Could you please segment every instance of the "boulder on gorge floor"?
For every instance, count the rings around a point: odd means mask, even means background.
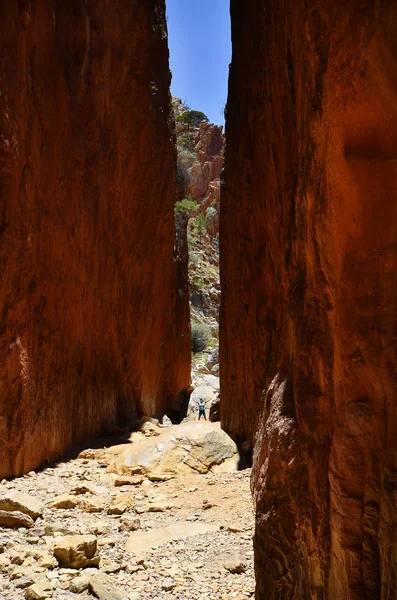
[[[168,526],[146,531],[138,531],[133,533],[128,539],[125,546],[126,552],[130,552],[139,557],[143,556],[154,548],[167,544],[173,541],[187,538],[205,533],[218,531],[219,527],[213,524],[200,522],[182,522]]]
[[[32,518],[25,514],[19,511],[0,510],[0,527],[16,529],[23,527],[29,529],[34,526],[34,522]]]
[[[32,496],[28,494],[16,491],[10,491],[0,497],[0,510],[7,511],[17,511],[29,516],[33,520],[37,519],[43,513],[44,507],[44,503]]]
[[[75,495],[67,494],[63,494],[53,498],[53,500],[48,503],[47,506],[49,508],[66,509],[70,509],[75,507],[79,504],[79,499]]]
[[[220,373],[222,381],[221,422],[226,431],[242,440],[255,441],[252,480],[256,508],[255,563],[258,600],[308,600],[386,600],[397,597],[397,282],[397,2],[390,0],[324,0],[316,3],[293,0],[231,0],[233,55],[229,81],[226,152],[220,230],[222,303],[220,321]]]
[[[221,429],[218,423],[192,422],[166,428],[159,436],[152,438],[146,438],[136,441],[119,455],[110,468],[117,473],[127,472],[131,467],[140,466],[147,473],[189,473],[193,472],[206,473],[210,470],[227,462],[234,461],[235,469],[237,468],[239,456],[237,447],[233,440]]]
[[[128,596],[121,591],[117,587],[109,576],[100,572],[99,574],[91,577],[89,581],[89,586],[94,595],[100,600],[128,600]]]
[[[54,548],[54,555],[62,567],[78,569],[82,568],[99,566],[100,557],[97,554],[97,538],[92,535],[75,535],[73,536],[67,536],[56,542]]]
[[[43,580],[36,583],[27,588],[25,592],[25,596],[26,600],[45,600],[53,597],[54,591],[52,584],[48,581]]]

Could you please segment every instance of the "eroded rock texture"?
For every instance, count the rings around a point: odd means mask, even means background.
[[[204,121],[201,124],[195,140],[195,151],[197,158],[191,168],[191,173],[190,193],[193,199],[204,199],[208,194],[210,198],[209,202],[203,202],[209,206],[211,198],[210,185],[219,182],[222,167],[225,141],[225,137],[223,133],[223,127]],[[219,193],[217,198],[219,207]]]
[[[232,0],[233,52],[228,110],[225,185],[221,211],[221,278],[223,295],[220,356],[223,427],[238,437],[252,439],[260,415],[254,459],[253,483],[257,514],[255,545],[258,599],[389,599],[397,596],[396,496],[397,492],[397,380],[396,373],[397,291],[396,278],[397,258],[397,6],[392,1],[360,0],[318,2],[257,0],[248,3]]]
[[[73,0],[0,2],[1,56],[0,63],[1,290],[0,295],[0,477],[24,472],[65,451],[72,443],[99,432],[102,425],[129,418],[135,414],[177,409],[181,390],[190,383],[188,324],[174,312],[181,302],[173,257],[174,149],[169,109],[169,73],[163,0]]]

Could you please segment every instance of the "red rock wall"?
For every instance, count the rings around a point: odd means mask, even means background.
[[[170,113],[168,54],[163,0],[47,0],[11,2],[0,0],[0,27],[2,43],[0,54],[0,265],[0,477],[22,473],[62,453],[74,443],[98,433],[104,424],[128,420],[135,414],[178,409],[181,390],[190,383],[190,345],[187,322],[174,311],[181,303],[173,255],[173,219],[175,154]]]
[[[203,121],[201,124],[195,140],[195,151],[197,155],[197,159],[193,164],[191,170],[190,195],[196,200],[204,198],[209,192],[210,184],[215,181],[219,180],[223,164],[223,158],[225,142],[225,138],[222,127]],[[208,207],[210,203],[205,202]]]
[[[226,164],[220,223],[222,304],[220,360],[223,427],[237,436],[250,439],[259,424],[254,455],[253,486],[257,513],[255,548],[258,599],[393,599],[397,594],[396,492],[397,488],[397,354],[396,349],[397,315],[397,5],[392,1],[360,0],[314,2],[257,0],[248,3],[232,0],[233,52],[227,120]]]

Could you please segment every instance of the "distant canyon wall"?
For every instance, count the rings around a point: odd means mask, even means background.
[[[252,441],[257,430],[254,458],[253,486],[257,512],[255,550],[258,599],[393,599],[397,593],[397,545],[396,522],[397,464],[397,284],[397,9],[394,1],[355,0],[314,3],[291,0],[254,0],[248,3],[231,0],[233,50],[226,129],[227,141],[220,224],[222,301],[220,339],[220,365],[223,427],[236,437]]]
[[[104,425],[131,420],[135,414],[178,411],[183,389],[190,383],[190,347],[186,282],[179,280],[174,255],[175,150],[170,112],[168,56],[164,0],[76,0],[0,1],[0,26],[2,45],[0,56],[0,396],[0,477],[23,473],[66,451],[72,444],[99,433]]]

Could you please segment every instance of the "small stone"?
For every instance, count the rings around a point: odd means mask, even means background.
[[[40,538],[38,537],[27,537],[26,540],[27,543],[31,545],[35,545],[39,544],[40,540]]]
[[[72,575],[76,575],[78,574],[78,570],[77,569],[67,568],[60,568],[58,571],[60,575],[68,575],[68,576]],[[89,575],[86,573],[91,569],[88,569],[84,571],[85,575]],[[97,572],[96,568],[95,571],[96,572]]]
[[[120,519],[119,530],[120,531],[135,531],[141,528],[141,523],[139,519],[126,516],[124,516]]]
[[[26,557],[27,552],[23,551],[12,551],[10,554],[10,559],[12,564],[18,565],[22,565]]]
[[[117,573],[121,570],[122,566],[120,563],[116,563],[112,562],[114,563],[108,563],[104,565],[101,569],[101,572],[108,574]]]
[[[149,479],[145,479],[142,483],[141,486],[144,487],[152,487],[153,484],[152,483]]]
[[[73,488],[70,492],[70,494],[79,495],[83,495],[88,493],[93,494],[95,493],[93,489],[84,485],[83,485]]]
[[[0,527],[8,528],[17,529],[21,527],[29,528],[33,527],[34,523],[33,519],[28,515],[18,511],[0,510]]]
[[[162,584],[162,590],[166,591],[170,591],[175,588],[176,584],[174,580],[171,578],[164,580]]]
[[[97,497],[90,498],[86,498],[82,499],[79,503],[79,507],[85,512],[90,513],[95,513],[102,512],[104,508],[104,504],[105,502],[103,498]]]
[[[103,449],[87,449],[80,452],[80,453],[77,458],[80,459],[97,459],[101,458],[104,454],[105,453]]]
[[[166,503],[155,503],[148,505],[148,512],[164,512],[171,508],[172,508],[172,506]]]
[[[90,583],[89,583],[91,591],[101,600],[128,600],[126,595],[120,590],[116,587],[112,580],[108,575],[104,574],[99,574],[90,578]]]
[[[54,554],[59,563],[62,567],[77,568],[75,569],[98,566],[100,558],[97,554],[97,538],[92,535],[77,535],[75,536],[68,536],[57,542],[54,548]]]
[[[234,524],[227,526],[227,530],[234,533],[242,533],[244,530],[240,527],[237,525],[232,525]]]
[[[0,573],[7,573],[11,565],[11,562],[8,557],[4,556],[1,556],[0,559]]]
[[[14,581],[14,585],[15,587],[20,589],[24,589],[34,584],[34,580],[33,577],[29,576],[24,576]]]
[[[111,546],[111,547],[115,546],[117,541],[116,539],[111,537],[109,537],[100,539],[99,538],[98,545],[102,547],[107,547]]]
[[[230,572],[236,574],[240,574],[246,571],[246,565],[244,557],[237,555],[231,555],[226,557],[222,562],[224,568]]]
[[[45,575],[51,580],[55,580],[59,579],[60,576],[58,572],[54,571],[50,571]]]
[[[69,589],[72,593],[76,593],[79,594],[86,590],[89,586],[90,578],[91,577],[83,575],[75,578],[70,582]]]
[[[33,571],[31,568],[19,567],[15,567],[9,576],[11,581],[18,580],[22,578],[23,577],[32,579],[29,585],[31,585],[36,582],[33,578]]]
[[[115,477],[114,482],[114,486],[118,487],[126,485],[139,485],[144,481],[144,477],[141,475],[130,476],[126,475],[119,475]]]
[[[94,523],[87,525],[87,529],[90,534],[97,535],[106,534],[106,535],[111,533],[112,529],[107,521],[98,519],[93,522]]]
[[[78,501],[75,496],[67,494],[63,494],[55,497],[47,506],[50,508],[65,509],[70,509],[76,507],[78,503]]]
[[[67,527],[65,527],[63,523],[55,523],[51,524],[49,523],[44,523],[43,525],[45,532],[46,536],[67,535],[74,535],[75,531]]]
[[[124,514],[124,512],[130,508],[131,504],[132,503],[128,500],[120,499],[115,499],[110,505],[107,510],[107,514],[112,515],[120,515]]]
[[[55,557],[50,555],[45,555],[40,559],[39,564],[42,567],[48,569],[53,569],[57,567],[58,563]]]
[[[42,580],[36,583],[26,589],[25,594],[25,598],[28,600],[44,600],[53,596],[53,588],[50,582]]]
[[[175,478],[175,475],[171,474],[159,474],[161,473],[156,474],[152,473],[153,474],[148,474],[148,479],[152,482],[163,482],[168,481]]]
[[[134,507],[135,512],[138,514],[142,514],[146,512],[147,506],[142,504],[136,504]]]
[[[30,529],[29,534],[27,535],[35,537],[36,536],[40,538],[44,537],[46,533],[45,529],[46,528],[42,527],[35,526],[34,528]]]

